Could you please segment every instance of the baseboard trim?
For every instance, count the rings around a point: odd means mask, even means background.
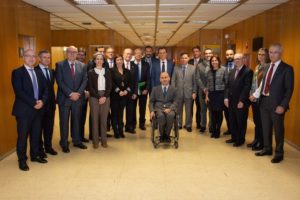
[[[0,156],[0,161],[4,159],[8,156],[15,152],[16,150],[16,148],[13,148],[13,149],[9,151],[3,155]]]

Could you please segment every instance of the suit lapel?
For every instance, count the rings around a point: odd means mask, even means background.
[[[33,97],[34,95],[34,90],[32,80],[30,75],[28,71],[24,65],[23,66],[23,73],[27,75],[25,75],[25,81],[28,82],[23,85],[27,85],[31,87],[32,95]]]
[[[272,84],[274,80],[275,82],[276,78],[278,78],[278,77],[281,73],[282,75],[283,65],[282,61],[281,61],[276,70],[274,74],[272,80],[271,78],[270,87]]]

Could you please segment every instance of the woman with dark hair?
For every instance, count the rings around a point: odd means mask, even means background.
[[[253,141],[249,144],[247,144],[247,147],[252,147],[252,150],[256,151],[259,150],[263,149],[263,140],[262,125],[259,106],[257,100],[253,98],[251,99],[251,98],[249,99],[253,102],[251,103],[253,115],[253,119],[255,126],[255,136]],[[252,86],[250,92],[250,96],[252,95],[259,86],[262,80],[264,72],[266,65],[270,62],[268,50],[269,49],[263,48],[258,49],[257,62],[258,63],[256,67],[253,75]]]
[[[212,122],[212,132],[211,137],[214,138],[219,138],[220,136],[220,130],[222,123],[223,119],[224,97],[225,93],[225,89],[228,79],[228,75],[227,71],[225,67],[221,66],[221,62],[219,57],[217,56],[213,56],[210,60],[210,69],[206,74],[207,82],[206,89],[207,87],[205,94],[206,94],[206,98],[205,100],[209,107],[210,111],[212,115],[211,120],[212,118],[211,124]]]
[[[88,72],[88,85],[90,93],[90,108],[92,123],[92,139],[94,148],[99,148],[99,129],[100,127],[101,139],[101,143],[102,147],[107,148],[107,119],[108,113],[110,106],[110,95],[112,87],[111,75],[109,70],[103,67],[104,60],[104,56],[98,52],[93,55],[93,57],[96,67]]]
[[[129,95],[132,91],[132,87],[130,71],[129,70],[124,68],[123,61],[123,56],[119,55],[116,55],[114,60],[115,66],[111,69],[112,81],[111,103],[111,118],[114,135],[115,138],[120,138],[120,137],[124,138],[123,127],[124,126],[123,119],[124,108],[128,99]]]

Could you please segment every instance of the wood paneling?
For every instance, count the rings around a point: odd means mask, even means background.
[[[2,64],[0,76],[1,91],[0,96],[0,157],[14,148],[16,143],[16,137],[17,135],[15,119],[11,114],[12,106],[14,100],[14,96],[11,84],[11,74],[12,70],[21,65],[18,52],[19,42],[18,35],[26,35],[35,37],[36,42],[36,50],[45,49],[43,48],[49,49],[50,45],[50,18],[49,14],[36,8],[24,3],[20,0],[2,0],[0,4],[0,11],[1,15],[0,20],[1,24],[5,25],[0,30],[0,40],[1,46],[0,51],[0,57]]]
[[[202,45],[217,42],[216,44],[222,45],[222,53],[221,58],[225,53],[226,48],[231,44],[236,44],[236,52],[241,52],[249,55],[251,69],[255,67],[256,63],[257,52],[252,52],[252,40],[256,37],[264,37],[264,47],[268,47],[272,42],[281,42],[284,48],[283,60],[294,67],[295,79],[295,84],[294,93],[290,105],[290,110],[287,112],[285,121],[286,133],[285,138],[300,148],[300,135],[297,133],[300,128],[300,118],[297,117],[300,115],[300,106],[296,102],[300,102],[300,68],[299,70],[300,62],[300,57],[299,53],[300,49],[300,19],[298,15],[300,8],[300,1],[296,0],[291,0],[286,3],[236,24],[221,30],[201,30],[196,32],[176,45],[174,51],[177,52],[189,50],[196,44]],[[229,40],[224,38],[225,34],[229,34]]]

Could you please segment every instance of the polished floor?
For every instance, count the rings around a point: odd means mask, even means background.
[[[300,152],[289,145],[285,144],[285,160],[279,164],[271,164],[271,156],[261,157],[256,157],[253,152],[245,146],[236,148],[224,143],[228,136],[222,136],[218,139],[211,139],[207,133],[201,134],[194,128],[192,134],[182,130],[180,134],[179,149],[163,146],[155,150],[150,141],[150,127],[147,125],[147,131],[138,130],[137,134],[126,134],[126,138],[117,140],[112,138],[108,140],[108,148],[93,149],[90,141],[87,150],[80,150],[71,146],[69,155],[62,153],[58,145],[59,132],[56,124],[55,129],[54,147],[60,152],[57,156],[48,156],[48,164],[40,164],[27,161],[30,168],[29,173],[18,170],[16,153],[12,154],[0,162],[0,200],[36,200],[40,199],[47,200],[98,200],[122,199],[131,200],[166,200],[170,199],[191,200],[239,200],[243,199],[268,200],[300,200]],[[253,123],[249,121],[247,141],[251,141],[253,134]]]

